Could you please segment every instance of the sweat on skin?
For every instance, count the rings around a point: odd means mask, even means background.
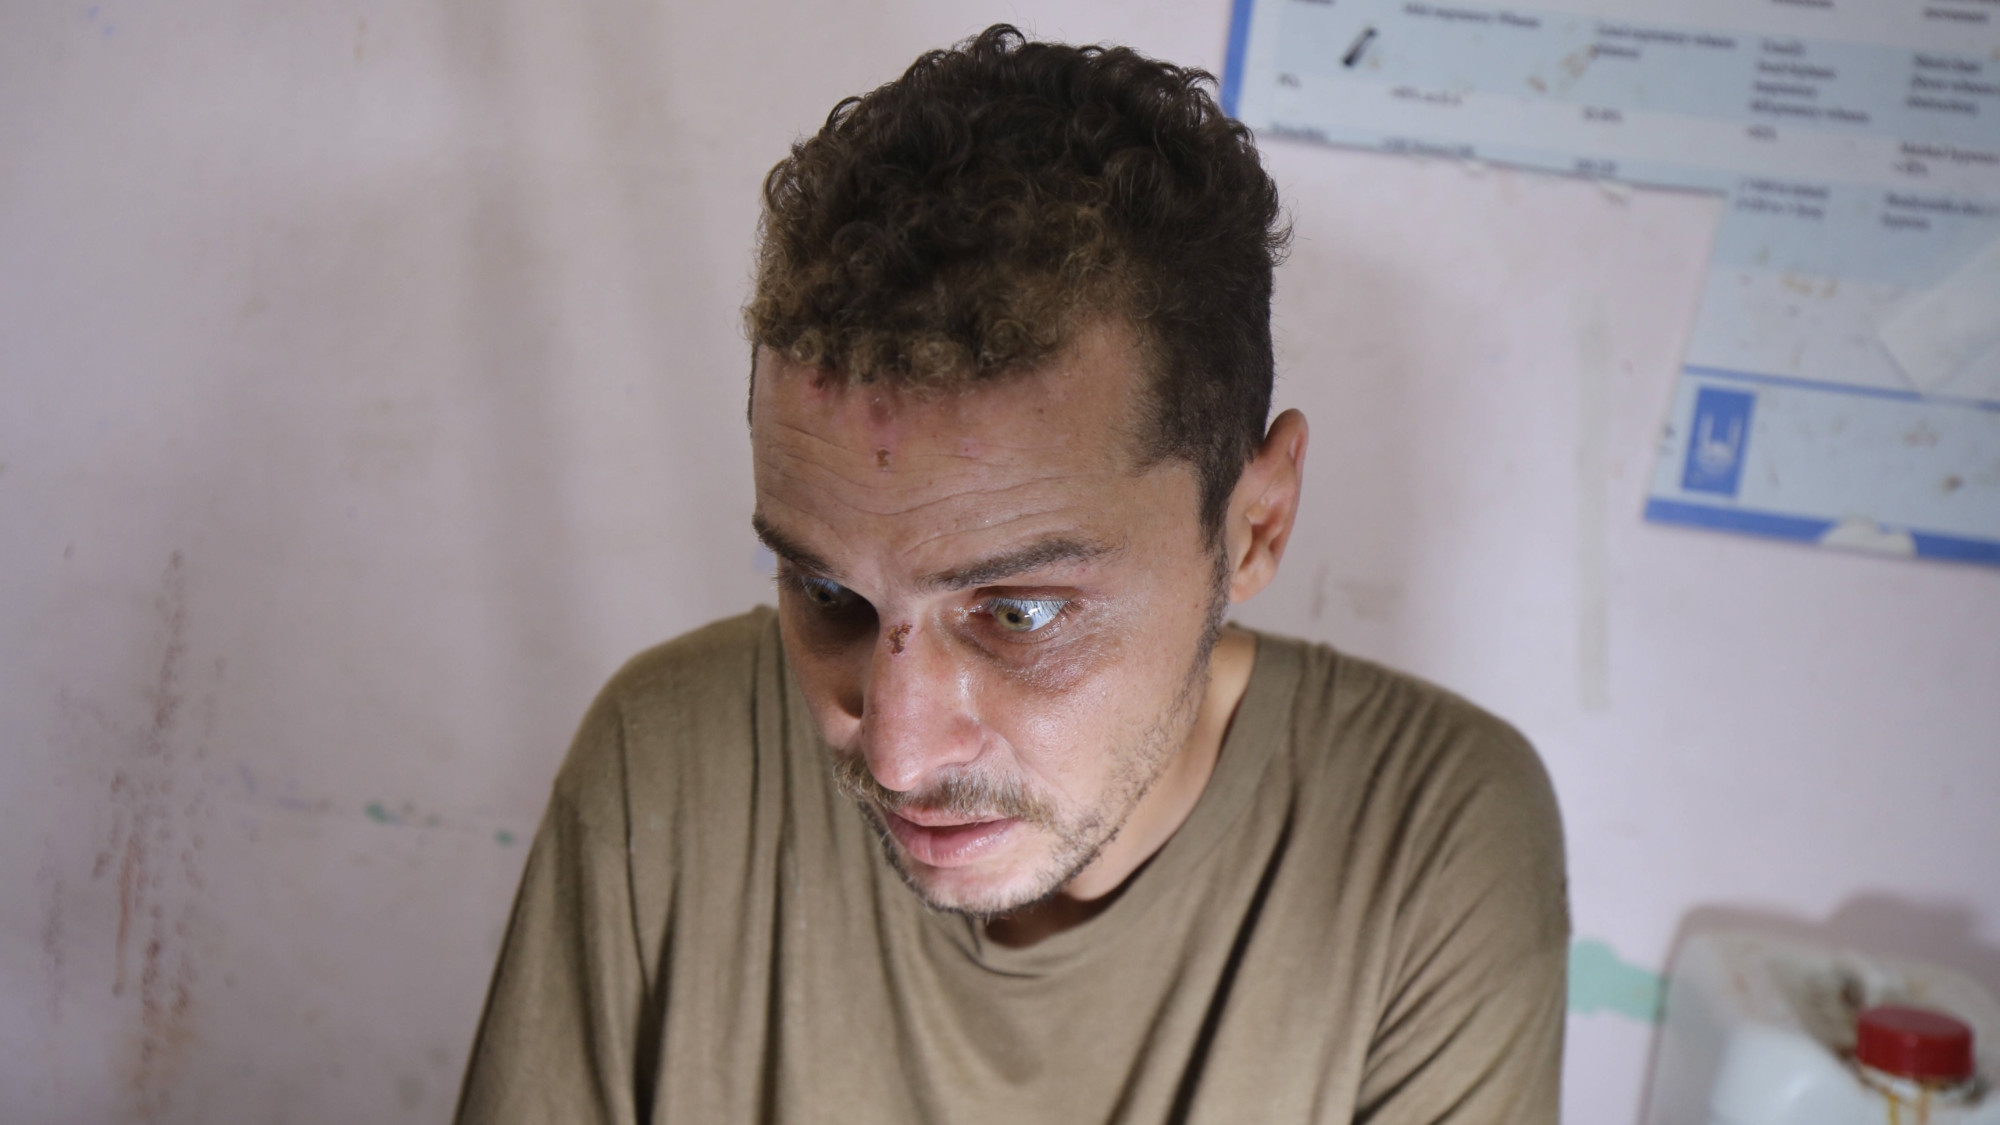
[[[866,800],[910,886],[935,906],[993,916],[996,940],[1024,940],[1082,919],[1170,837],[1199,798],[1254,659],[1254,641],[1233,629],[1213,635],[1218,593],[1230,603],[1256,594],[1274,575],[1296,511],[1307,430],[1296,411],[1279,416],[1231,495],[1219,546],[1201,532],[1195,474],[1177,459],[1141,465],[1137,432],[1149,387],[1128,328],[1102,319],[1041,366],[949,391],[916,394],[878,383],[851,383],[759,350],[752,406],[758,532],[781,558],[780,623],[796,675],[822,735],[835,756],[864,764],[879,797],[894,793],[899,812]],[[1046,821],[939,810],[927,794],[969,777],[1047,808]]]

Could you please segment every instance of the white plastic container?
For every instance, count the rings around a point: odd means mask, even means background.
[[[1690,937],[1673,966],[1645,1125],[2000,1125],[2000,1005],[1975,982],[1957,971],[1915,962],[1814,947],[1743,932],[1718,932]],[[1954,1018],[1972,1029],[1970,1076],[1962,1081],[1933,1077],[1921,1082],[1865,1066],[1855,1057],[1857,1022],[1864,1011],[1887,1005],[1920,1009]],[[1879,1063],[1882,1039],[1871,1024],[1870,1052]]]

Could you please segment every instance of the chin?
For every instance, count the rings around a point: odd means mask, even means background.
[[[897,855],[894,864],[906,883],[930,908],[984,919],[1006,914],[1049,897],[1060,889],[1061,882],[1040,872],[1003,871],[987,875],[956,869],[928,868]]]
[[[891,864],[911,890],[930,908],[985,919],[1007,914],[1052,898],[1095,859],[1104,841],[1096,841],[1087,846],[1042,833],[1003,854],[986,857],[974,863],[948,867],[932,866],[915,861],[885,832],[884,849]]]

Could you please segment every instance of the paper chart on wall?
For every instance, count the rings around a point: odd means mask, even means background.
[[[1236,0],[1223,92],[1225,107],[1263,136],[1502,164],[1643,185],[1719,192],[1728,200],[1650,484],[1647,519],[1841,546],[2000,565],[2000,0],[1558,0],[1521,7],[1383,0]]]

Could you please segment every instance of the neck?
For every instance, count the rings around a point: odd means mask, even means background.
[[[1212,776],[1228,726],[1247,688],[1255,656],[1255,635],[1234,627],[1226,627],[1217,640],[1211,658],[1207,683],[1188,737],[1099,856],[1055,895],[1043,902],[988,921],[987,937],[1003,946],[1024,947],[1089,920],[1113,902],[1128,880],[1157,853],[1189,817]]]

